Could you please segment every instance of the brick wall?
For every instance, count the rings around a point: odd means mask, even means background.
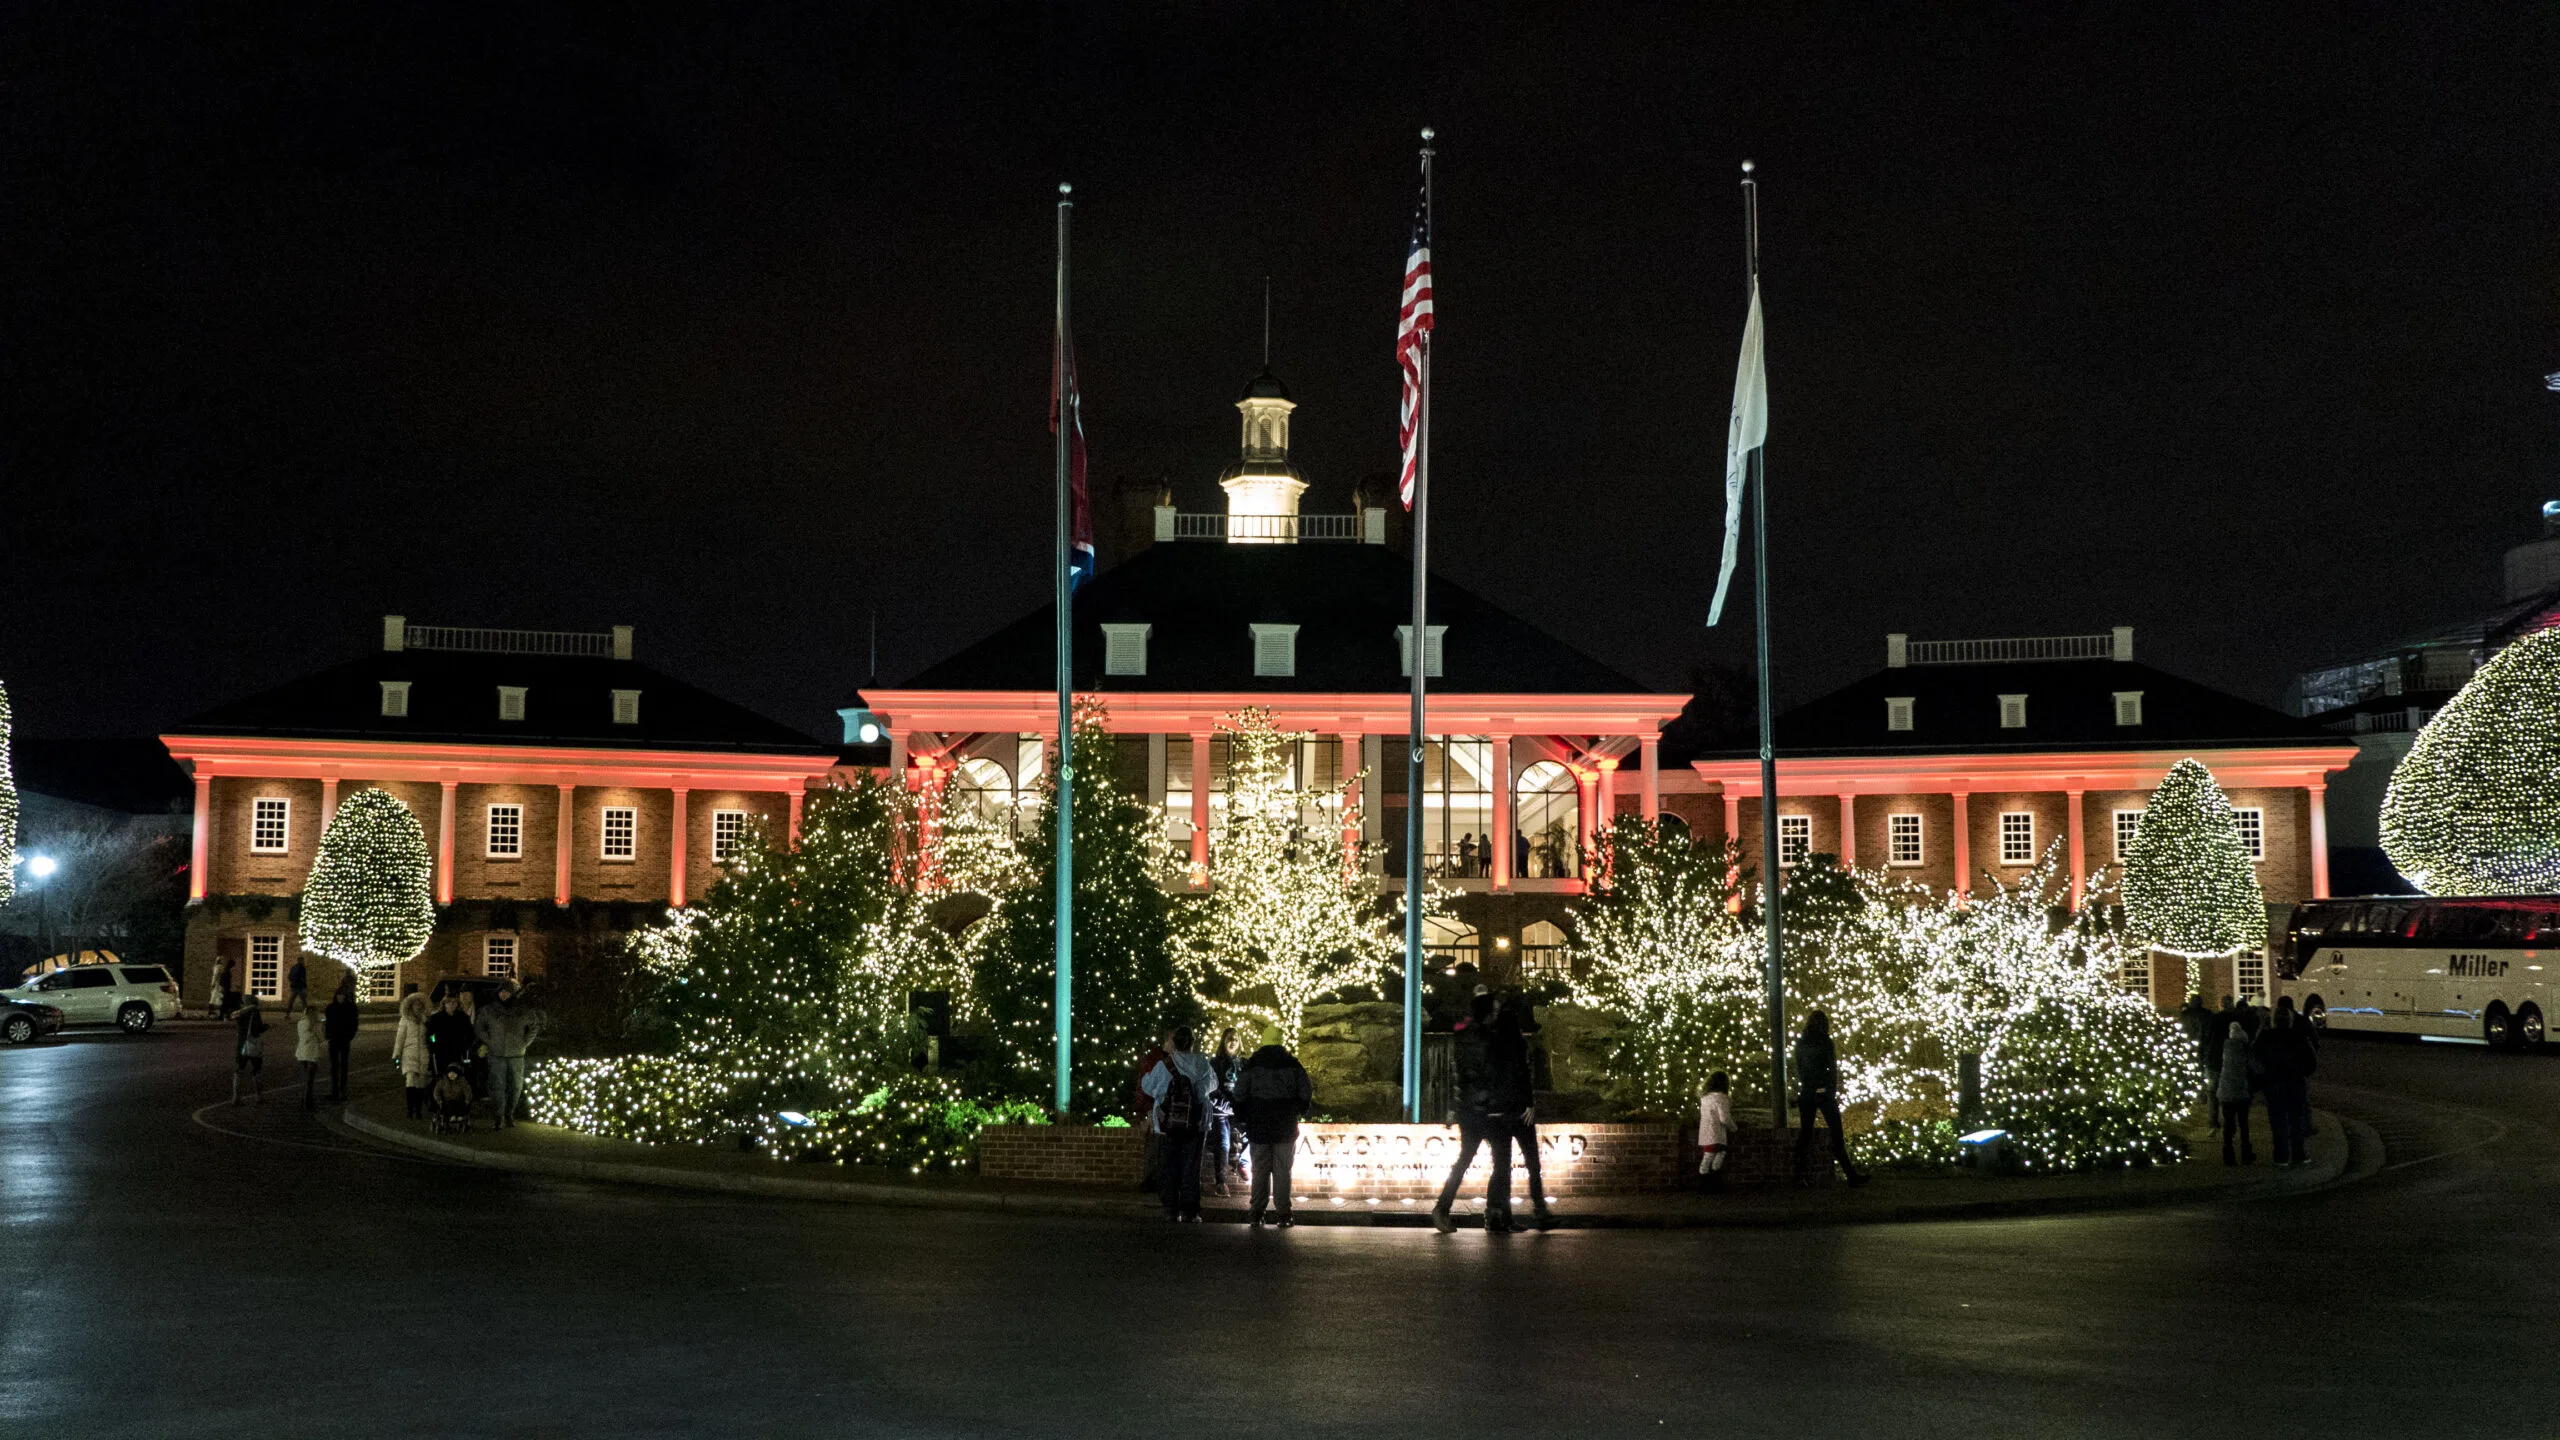
[[[988,1126],[977,1137],[979,1175],[985,1179],[1043,1182],[1057,1184],[1134,1187],[1141,1175],[1143,1157],[1141,1133],[1133,1128],[1105,1128],[1082,1125],[1008,1125]]]
[[[311,867],[320,833],[321,783],[315,780],[216,778],[212,783],[209,804],[208,892],[214,894],[298,894]],[[288,799],[288,850],[279,856],[251,853],[252,801],[263,796]]]
[[[672,797],[669,791],[611,787],[580,787],[573,796],[572,895],[608,900],[664,901],[669,895]],[[637,810],[636,859],[629,861],[605,861],[601,856],[603,810],[608,807],[630,807]],[[707,827],[701,844],[708,850]]]
[[[455,893],[458,898],[549,900],[554,891],[559,791],[555,785],[463,784],[457,789],[455,825]],[[488,854],[490,806],[509,803],[522,807],[522,842],[518,859],[493,859]],[[430,815],[430,841],[435,838]]]

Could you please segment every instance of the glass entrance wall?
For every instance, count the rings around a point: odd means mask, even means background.
[[[1565,766],[1553,761],[1539,761],[1522,772],[1518,784],[1518,828],[1514,848],[1515,874],[1520,878],[1572,878],[1578,876],[1579,798],[1574,776]]]
[[[1167,839],[1180,855],[1188,855],[1192,834],[1193,741],[1188,735],[1169,735],[1166,744],[1165,785],[1165,819]],[[1210,828],[1212,843],[1224,825],[1226,797],[1230,778],[1230,743],[1224,735],[1210,738]]]

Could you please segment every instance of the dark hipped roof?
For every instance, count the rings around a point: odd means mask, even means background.
[[[176,734],[718,751],[819,755],[833,752],[811,737],[633,660],[409,650],[379,652],[205,712],[174,728]],[[409,681],[409,713],[400,719],[381,715],[381,682]],[[525,718],[518,723],[498,719],[498,686],[525,687]],[[639,690],[637,725],[613,724],[612,691]]]
[[[155,738],[101,738],[41,739],[20,737],[12,740],[10,759],[15,784],[22,794],[38,795],[132,815],[164,814],[188,810],[192,804],[192,781]]]
[[[1154,545],[1083,585],[1074,599],[1076,686],[1100,692],[1396,693],[1407,689],[1396,627],[1411,623],[1410,568],[1407,556],[1378,545],[1169,542]],[[1444,625],[1443,675],[1430,682],[1436,692],[1487,694],[1645,694],[1653,691],[1468,591],[1435,576],[1428,587],[1429,624]],[[1054,685],[1054,606],[1047,606],[908,679],[896,689],[986,691],[1045,690]],[[1150,624],[1145,676],[1103,676],[1103,623]],[[1252,623],[1297,624],[1295,676],[1254,675]]]
[[[2058,750],[2192,749],[2341,743],[2338,735],[2310,722],[2134,661],[2095,660],[1929,665],[1889,668],[1777,716],[1774,735],[1782,756],[1966,754]],[[2142,724],[2116,725],[2115,694],[2121,691],[2142,692]],[[2000,696],[2025,694],[2026,726],[2014,730],[2000,726]],[[1888,697],[1913,699],[1913,729],[1888,730]],[[1757,754],[1756,744],[1694,757],[1728,759]]]

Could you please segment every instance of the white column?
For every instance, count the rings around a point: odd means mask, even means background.
[[[322,779],[321,831],[324,836],[328,827],[333,822],[338,800],[339,779],[333,775]]]
[[[1955,869],[1955,891],[1961,897],[1969,897],[1971,872],[1969,847],[1970,837],[1968,808],[1969,792],[1957,791],[1952,793],[1953,858]]]
[[[1344,803],[1342,833],[1346,872],[1356,869],[1362,826],[1357,811],[1365,808],[1363,801],[1366,790],[1359,777],[1363,737],[1356,733],[1345,733],[1339,736],[1339,764],[1344,783],[1342,794]]]
[[[210,842],[210,798],[211,777],[200,771],[193,776],[194,796],[194,810],[189,877],[189,903],[202,902],[208,893],[208,873]]]
[[[2325,813],[2325,780],[2313,782],[2306,787],[2308,806],[2312,899],[2327,899],[2330,894],[2327,832]]]
[[[795,788],[787,793],[788,815],[788,844],[796,849],[799,841],[804,809],[805,789]]]
[[[1210,845],[1210,821],[1211,733],[1194,731],[1190,734],[1192,783],[1191,790],[1191,882],[1196,887],[1204,887],[1209,883]]]
[[[670,906],[681,909],[687,902],[687,789],[675,786],[671,789],[672,805],[670,863]]]
[[[574,784],[558,784],[558,803],[555,836],[555,904],[564,907],[570,903],[572,887],[572,863],[574,840]]]
[[[1493,778],[1498,791],[1493,797],[1490,847],[1494,851],[1488,873],[1494,890],[1509,890],[1516,878],[1512,872],[1515,842],[1513,837],[1516,824],[1516,781],[1513,775],[1511,740],[1509,735],[1498,734],[1491,737]]]
[[[1854,794],[1844,792],[1839,795],[1840,861],[1844,868],[1854,866],[1856,861],[1855,822]]]
[[[2075,912],[2081,907],[2086,875],[2083,827],[2083,790],[2068,790],[2068,813],[2070,880],[2070,906]]]
[[[1660,811],[1659,740],[1658,734],[1640,737],[1640,760],[1642,779],[1642,817],[1648,822],[1658,821]]]
[[[455,897],[454,865],[457,780],[445,780],[440,783],[440,800],[436,873],[436,898],[439,905],[450,905]]]

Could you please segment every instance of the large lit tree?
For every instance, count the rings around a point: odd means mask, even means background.
[[[1223,726],[1230,738],[1227,820],[1218,840],[1214,891],[1197,903],[1185,947],[1203,1004],[1222,1019],[1277,1027],[1286,1046],[1297,1046],[1307,1006],[1349,987],[1379,985],[1403,958],[1400,916],[1381,906],[1365,865],[1367,849],[1345,847],[1347,792],[1309,789],[1292,776],[1291,756],[1305,736],[1276,729],[1268,709],[1248,706]]]
[[[11,753],[11,711],[5,686],[0,686],[0,905],[6,905],[14,895],[16,864],[18,804]]]
[[[1621,1029],[1602,1066],[1622,1100],[1646,1111],[1678,1115],[1693,1107],[1713,1071],[1728,1071],[1741,1095],[1767,1093],[1765,1003],[1761,996],[1757,928],[1745,926],[1732,907],[1739,869],[1731,846],[1692,844],[1685,834],[1634,818],[1622,818],[1598,841],[1610,883],[1576,906],[1573,948],[1577,1000],[1616,1016]]]
[[[419,821],[398,798],[378,788],[356,790],[343,799],[321,838],[301,899],[299,926],[302,946],[357,971],[406,962],[422,952],[433,931],[437,915],[432,890],[432,858]]]
[[[2519,639],[2492,659],[2423,727],[2394,773],[2380,814],[2382,847],[2402,875],[2425,892],[2449,895],[2540,894],[2560,889],[2560,630],[2545,630]]]
[[[1174,906],[1162,887],[1162,818],[1114,774],[1103,707],[1090,697],[1077,700],[1074,717],[1072,1109],[1088,1115],[1117,1114],[1126,1107],[1135,1063],[1163,1028],[1192,1019],[1198,1008],[1177,974]],[[1055,967],[1056,785],[1053,772],[1039,780],[1040,802],[1020,841],[1020,866],[986,866],[985,873],[1006,877],[992,911],[969,936],[978,994],[1011,1061],[1010,1090],[1026,1098],[1053,1096]]]
[[[2189,960],[2188,994],[2202,990],[2197,961],[2255,950],[2266,942],[2265,899],[2241,833],[2238,816],[2207,767],[2191,757],[2174,764],[2149,799],[2126,851],[2121,889],[2127,930],[2139,942]]]

